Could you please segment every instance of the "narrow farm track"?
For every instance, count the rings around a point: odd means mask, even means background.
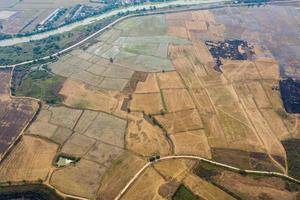
[[[295,183],[300,184],[300,180],[298,180],[285,174],[276,172],[265,171],[249,170],[245,170],[229,165],[214,161],[202,157],[196,156],[183,155],[180,155],[176,156],[169,156],[163,157],[159,159],[154,162],[149,162],[144,165],[134,176],[120,192],[115,198],[114,200],[120,200],[122,197],[128,190],[132,185],[145,170],[150,166],[157,162],[161,162],[165,160],[178,159],[191,159],[196,160],[203,161],[218,167],[222,167],[232,171],[239,172],[243,171],[242,172],[246,174],[259,175],[275,176],[286,179]]]

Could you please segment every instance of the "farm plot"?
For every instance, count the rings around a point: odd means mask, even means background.
[[[125,194],[125,195],[121,198],[126,200],[135,199],[152,199],[156,197],[156,199],[163,199],[163,198],[159,196],[158,191],[160,186],[165,183],[165,180],[151,167],[147,169],[146,170],[132,186]]]
[[[195,155],[203,157],[210,158],[211,157],[210,152],[210,148],[204,131],[202,130],[193,130],[195,131],[190,131],[178,133],[171,134],[171,138],[174,144],[175,148],[175,154],[180,155]]]
[[[278,178],[273,177],[259,178],[248,176],[244,176],[231,172],[227,171],[213,178],[220,186],[233,193],[240,197],[245,196],[250,199],[260,199],[264,198],[279,199],[285,199],[290,200],[295,199],[297,195],[297,191],[289,191],[288,187],[294,183],[285,182],[285,181]]]
[[[163,115],[156,115],[155,117],[164,127],[167,131],[169,133],[174,133],[187,131],[191,130],[195,130],[203,128],[203,124],[201,119],[196,109],[192,109],[190,110],[180,111],[171,113],[167,113]]]
[[[127,149],[135,152],[144,156],[159,155],[167,155],[171,153],[170,150],[170,145],[167,140],[166,137],[163,132],[160,128],[151,124],[141,116],[139,118],[132,120],[129,121],[127,131],[125,138],[126,146]]]
[[[92,54],[81,50],[77,50],[66,55],[61,59],[55,63],[51,64],[50,67],[53,71],[53,72],[62,76],[67,77],[71,79],[80,81],[92,86],[102,89],[118,90],[121,91],[125,86],[128,82],[134,72],[131,70],[115,64],[111,63],[106,59],[97,58]]]
[[[113,162],[111,166],[106,172],[103,177],[97,195],[98,199],[104,200],[109,199],[114,199],[118,194],[126,185],[135,174],[143,167],[146,162],[146,161],[130,153],[126,152],[120,156],[116,159]],[[124,169],[126,169],[126,173],[124,173]],[[113,185],[114,187],[111,186]]]
[[[178,75],[176,71],[171,72],[159,73],[157,74],[158,82],[161,90],[162,89],[175,89],[184,88],[184,86],[179,75]]]
[[[86,51],[95,55],[108,59],[112,58],[115,63],[125,66],[129,69],[137,71],[157,72],[162,70],[167,71],[173,70],[172,62],[167,58],[168,46],[170,44],[186,44],[190,43],[188,40],[174,36],[169,36],[167,33],[167,27],[164,15],[146,16],[128,19],[116,25],[111,29],[107,31],[97,39],[104,45],[95,44],[88,48]]]
[[[82,112],[81,110],[75,110],[61,106],[57,107],[48,107],[44,104],[36,119],[26,131],[25,134],[34,135],[46,138],[54,142],[59,144],[63,144],[71,135],[73,133],[73,129],[80,116]]]
[[[83,134],[91,138],[93,138],[102,142],[122,148],[124,147],[124,135],[125,129],[128,123],[124,120],[108,114],[104,113],[98,113],[98,114],[95,119],[91,122],[88,128]]]
[[[199,196],[204,199],[218,199],[231,200],[235,199],[224,191],[210,183],[200,178],[195,175],[191,174],[186,177],[183,182],[186,186],[192,190],[194,194]]]
[[[1,96],[0,105],[0,134],[1,132],[0,139],[0,159],[4,156],[10,147],[22,133],[28,124],[32,119],[36,113],[39,107],[37,100],[26,98],[16,98],[10,97],[10,87],[11,69],[1,69],[0,72],[0,98]]]
[[[30,136],[23,136],[20,141],[6,158],[0,165],[0,178],[1,182],[12,181],[21,181],[25,180],[32,181],[36,181],[39,179],[45,180],[52,166],[52,162],[55,156],[58,146],[55,144],[48,141]]]
[[[64,96],[64,100],[63,103],[71,107],[82,109],[91,109],[93,110],[106,112],[110,113],[114,111],[117,105],[118,101],[114,96],[117,93],[102,89],[95,88],[97,87],[90,86],[82,82],[73,80],[71,79],[67,79],[64,83],[62,89],[60,90],[60,94]]]
[[[162,90],[163,97],[165,102],[166,102],[166,105],[168,112],[173,112],[191,109],[194,109],[195,107],[195,106],[192,99],[190,95],[186,89],[164,89],[166,90]]]
[[[50,180],[50,184],[57,188],[61,191],[63,191],[69,194],[77,195],[91,199],[95,198],[99,184],[104,173],[106,169],[105,167],[98,164],[88,160],[82,159],[74,166],[70,166],[60,169],[55,170],[52,175]]]
[[[163,110],[164,110],[163,103],[161,96],[161,93],[144,93],[142,94],[133,94],[132,96],[132,100],[130,101],[130,105],[129,107],[131,111],[135,111],[144,112],[150,114],[158,113]]]

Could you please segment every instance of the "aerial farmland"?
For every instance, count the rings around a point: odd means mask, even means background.
[[[300,18],[299,3],[275,5],[230,7],[172,12],[129,17],[110,27],[87,43],[73,49],[46,63],[36,63],[10,69],[0,69],[0,103],[4,105],[0,107],[0,154],[3,158],[0,163],[0,183],[4,190],[0,194],[0,199],[12,193],[4,189],[29,185],[43,185],[61,198],[114,200],[151,199],[169,200],[200,199],[255,199],[278,199],[296,200],[300,198],[299,147],[300,130],[299,119],[299,51],[300,41],[295,28]],[[6,12],[0,13],[0,20],[11,15],[12,8],[24,9],[31,4],[20,2],[0,3],[0,6],[7,6]],[[73,1],[53,2],[44,9],[56,9],[57,4],[68,6]],[[74,3],[92,3],[78,0]]]

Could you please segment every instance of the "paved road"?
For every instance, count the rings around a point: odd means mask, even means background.
[[[114,200],[120,200],[121,198],[127,191],[130,187],[145,170],[154,163],[156,162],[160,162],[165,160],[176,159],[192,159],[197,160],[204,161],[211,164],[216,166],[225,168],[234,171],[239,172],[242,170],[244,173],[249,174],[269,175],[281,177],[300,184],[300,181],[287,175],[281,173],[275,172],[265,171],[249,170],[245,170],[229,165],[210,160],[202,157],[194,156],[183,155],[179,156],[169,156],[163,157],[159,159],[154,162],[149,162],[144,165],[135,175],[120,192],[115,198]]]

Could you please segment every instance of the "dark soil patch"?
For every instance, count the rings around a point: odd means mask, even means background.
[[[204,199],[198,196],[197,196],[194,194],[186,187],[182,184],[181,184],[176,191],[172,198],[172,200],[204,200]]]
[[[60,200],[64,199],[62,198],[55,193],[55,191],[41,184],[29,184],[31,185],[9,186],[1,187],[0,192],[0,199],[11,200]]]
[[[240,150],[231,149],[219,148],[212,148],[212,156],[213,160],[215,160],[219,162],[237,167],[243,169],[250,169],[266,171],[275,171],[280,172],[280,170],[274,166],[272,162],[269,158],[267,154],[256,152],[248,152]]]
[[[300,179],[300,139],[289,139],[282,142],[287,154],[288,163],[289,175],[295,178]]]
[[[225,59],[234,60],[243,60],[252,59],[252,55],[254,54],[252,46],[249,46],[248,42],[243,40],[225,40],[224,42],[220,42],[206,41],[205,44],[207,45],[210,52],[214,58],[215,60],[215,64],[214,69],[217,71],[221,72],[220,66],[222,65],[221,58]],[[238,49],[240,48],[243,52],[242,52]]]
[[[123,93],[128,94],[130,94],[134,92],[137,86],[138,82],[145,82],[148,75],[149,74],[145,72],[141,72],[135,71],[130,80],[124,88],[123,91]]]
[[[282,80],[279,82],[281,95],[282,99],[285,109],[288,113],[300,113],[300,80],[294,80],[290,78],[289,79],[283,80]]]

